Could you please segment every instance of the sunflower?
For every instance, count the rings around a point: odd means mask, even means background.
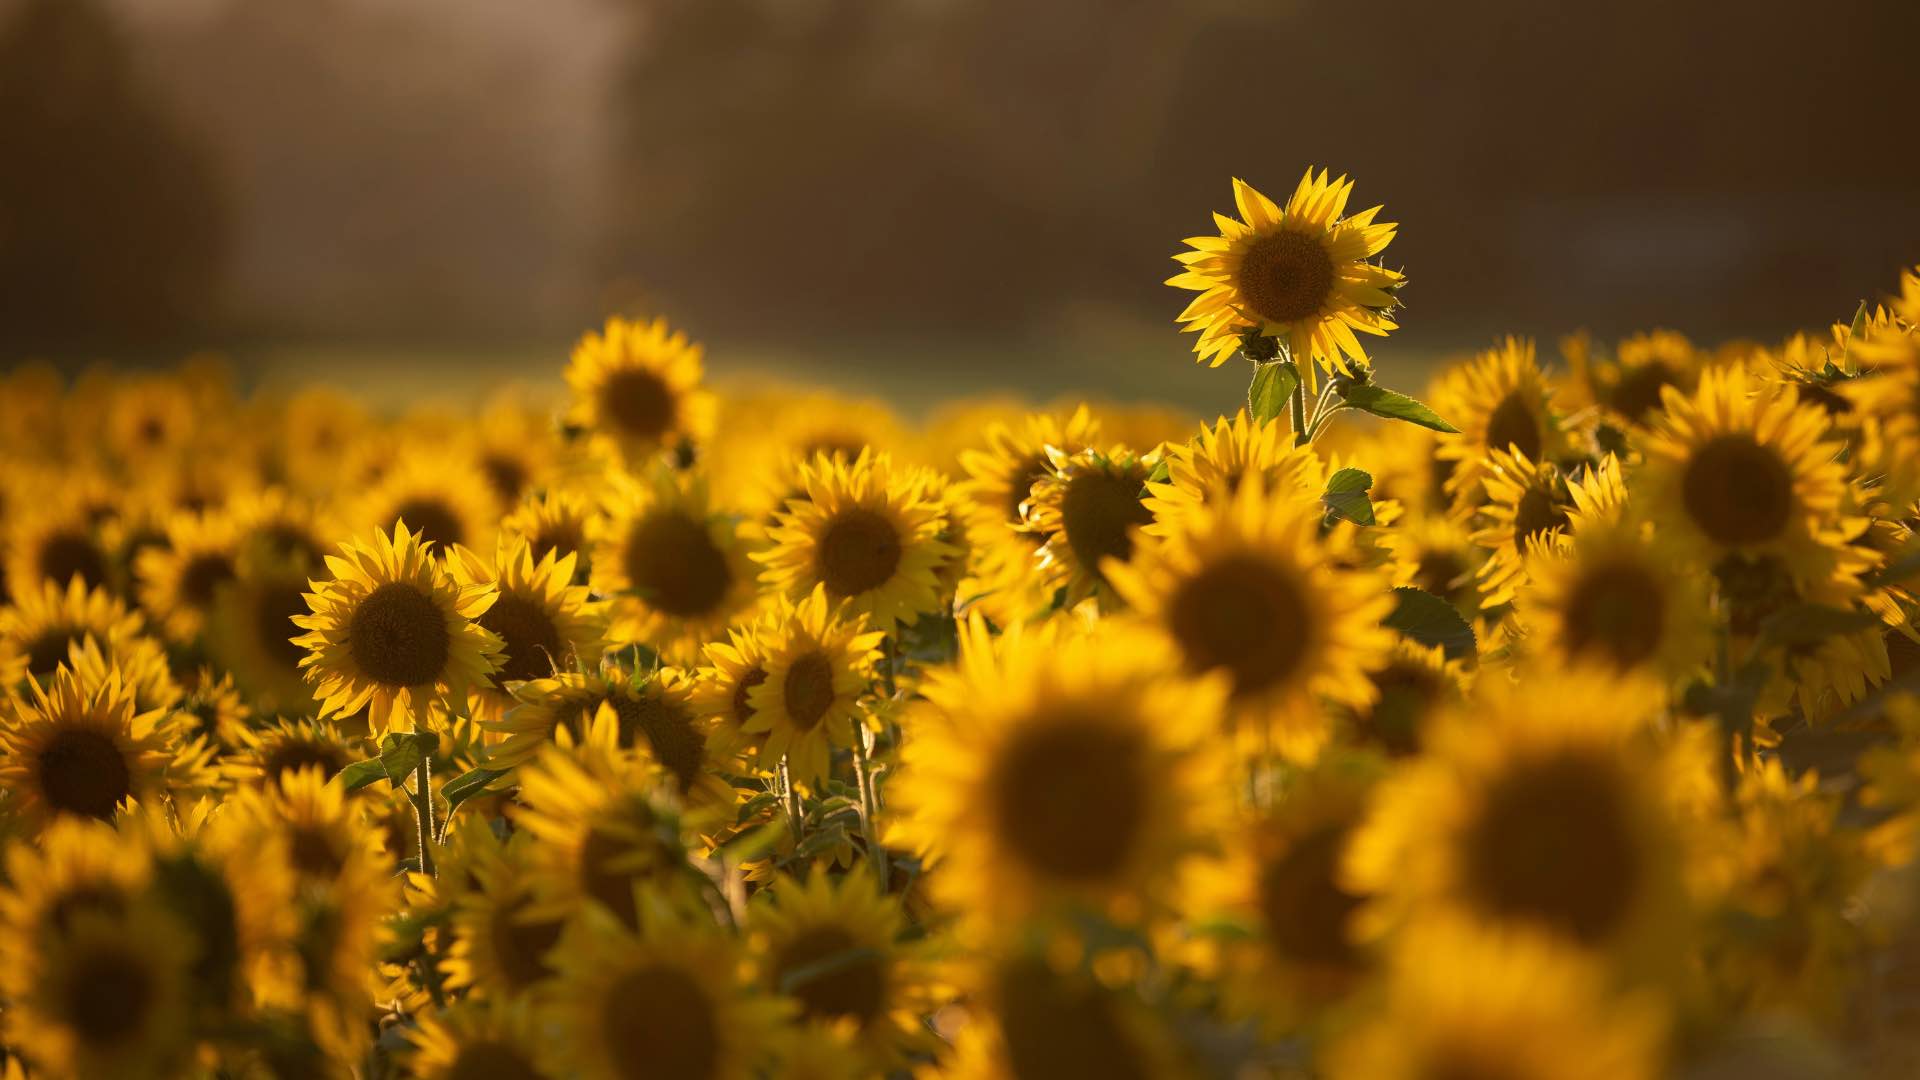
[[[562,670],[596,668],[605,647],[605,620],[601,606],[589,600],[587,587],[572,585],[576,555],[550,552],[536,562],[525,540],[501,542],[491,562],[466,548],[456,548],[446,564],[454,583],[463,589],[492,588],[498,596],[476,620],[479,626],[497,635],[502,643],[497,670],[480,684],[479,694],[492,708],[513,701],[507,684],[549,677]]]
[[[131,691],[115,675],[93,690],[85,690],[71,673],[61,669],[46,689],[36,680],[28,682],[32,698],[22,706],[18,718],[0,732],[0,781],[4,781],[10,812],[25,821],[42,825],[61,816],[109,819],[131,800],[146,800],[162,790],[168,781],[176,743],[164,713],[137,713]]]
[[[295,719],[279,718],[265,724],[251,727],[241,733],[236,752],[223,759],[222,771],[236,786],[277,785],[299,770],[318,769],[323,779],[329,780],[362,756],[336,723],[327,719],[301,717]]]
[[[1710,609],[1698,576],[1659,556],[1640,523],[1623,521],[1577,530],[1561,548],[1540,550],[1529,566],[1531,585],[1518,595],[1517,616],[1536,649],[1542,649],[1560,663],[1597,662],[1622,670],[1645,669],[1678,680],[1706,660],[1712,646]]]
[[[424,444],[404,452],[375,485],[365,493],[347,516],[361,528],[386,528],[397,520],[405,520],[441,558],[450,557],[457,544],[479,549],[490,547],[499,513],[484,473],[468,459],[448,454],[443,447]]]
[[[1485,467],[1481,477],[1487,497],[1479,512],[1480,526],[1473,534],[1474,542],[1490,553],[1477,571],[1482,609],[1511,604],[1517,594],[1529,583],[1529,569],[1535,553],[1563,544],[1575,506],[1566,475],[1555,465],[1538,462],[1517,452],[1491,451],[1482,459]]]
[[[537,867],[532,879],[544,905],[527,913],[528,918],[550,913],[565,917],[587,902],[606,908],[630,926],[639,926],[635,899],[636,885],[655,892],[688,887],[687,852],[677,812],[657,795],[663,780],[658,766],[618,746],[609,724],[598,720],[580,741],[567,737],[545,749],[519,770],[520,800],[509,812],[515,825],[536,838],[531,857]]]
[[[1272,807],[1246,814],[1227,833],[1225,859],[1198,864],[1191,887],[1183,892],[1191,926],[1229,926],[1233,933],[1197,937],[1200,968],[1222,984],[1230,1014],[1259,1018],[1277,1033],[1289,1030],[1358,988],[1374,966],[1369,951],[1356,942],[1352,923],[1365,898],[1347,889],[1340,874],[1345,849],[1363,813],[1372,770],[1343,766],[1320,767],[1293,778]]]
[[[921,689],[928,703],[908,724],[902,771],[886,788],[895,815],[887,841],[919,851],[938,864],[929,881],[938,898],[987,929],[1011,916],[1078,904],[1131,920],[1161,906],[1181,862],[1201,845],[1229,786],[1218,744],[1225,691],[1224,679],[1183,679],[1162,647],[1116,628],[1083,633],[1056,622],[1010,627],[996,639],[977,616],[963,624],[958,665],[929,672]]]
[[[485,755],[488,767],[504,770],[514,768],[532,759],[544,747],[552,744],[563,730],[577,737],[584,733],[602,703],[618,692],[625,676],[615,671],[593,675],[570,671],[522,683],[510,688],[515,702],[498,717],[484,720],[489,742]]]
[[[757,384],[754,393],[729,393],[724,408],[723,436],[714,445],[714,475],[719,483],[749,516],[749,526],[768,525],[789,500],[806,496],[799,470],[823,455],[850,464],[863,454],[903,456],[911,441],[897,414],[883,400],[854,398],[796,387]]]
[[[1330,1048],[1325,1075],[1335,1080],[1430,1080],[1442,1077],[1498,1077],[1513,1080],[1652,1080],[1663,1075],[1665,1016],[1648,999],[1610,997],[1606,972],[1580,953],[1535,935],[1490,933],[1450,924],[1425,928],[1396,947],[1381,1009]]]
[[[1481,680],[1472,705],[1435,726],[1425,754],[1381,785],[1369,819],[1356,835],[1346,866],[1349,887],[1379,896],[1361,927],[1370,936],[1405,918],[1454,911],[1489,925],[1530,927],[1611,957],[1629,972],[1657,971],[1676,960],[1675,936],[1685,933],[1686,914],[1681,875],[1692,824],[1704,817],[1717,795],[1708,744],[1699,738],[1655,735],[1649,723],[1662,704],[1658,684],[1587,669],[1540,676],[1519,683]]]
[[[1068,416],[1042,413],[1029,414],[1017,425],[995,421],[985,429],[984,446],[961,451],[958,459],[968,478],[955,491],[969,503],[974,543],[968,562],[968,580],[956,590],[963,604],[979,604],[999,622],[1013,621],[1047,604],[1035,563],[1041,538],[1025,528],[1024,507],[1034,483],[1049,471],[1048,446],[1074,454],[1096,445],[1100,426],[1083,403]]]
[[[244,733],[252,726],[253,710],[237,688],[231,673],[222,673],[217,678],[210,667],[201,666],[189,682],[189,688],[179,706],[180,720],[184,735],[203,740],[223,753],[242,744]]]
[[[1324,700],[1358,709],[1375,697],[1367,672],[1379,666],[1394,639],[1381,623],[1393,608],[1392,594],[1380,574],[1339,569],[1338,551],[1319,537],[1322,508],[1296,489],[1268,490],[1261,480],[1250,476],[1229,499],[1182,520],[1162,544],[1141,548],[1130,563],[1109,562],[1106,569],[1118,592],[1163,639],[1190,672],[1224,672],[1231,688],[1229,713],[1242,734],[1295,760],[1311,759],[1330,733]]]
[[[1393,587],[1414,587],[1445,599],[1470,619],[1479,613],[1480,599],[1476,585],[1477,572],[1487,556],[1485,550],[1473,542],[1473,531],[1457,517],[1432,512],[1410,515],[1385,532],[1380,544],[1392,555],[1391,570]]]
[[[1429,728],[1451,707],[1465,701],[1475,676],[1461,659],[1448,659],[1441,647],[1421,645],[1404,637],[1396,639],[1381,663],[1367,674],[1377,693],[1372,703],[1348,710],[1348,731],[1354,742],[1397,758],[1416,754],[1425,743]]]
[[[613,640],[619,644],[641,643],[662,651],[684,648],[718,635],[731,619],[745,611],[755,600],[753,569],[738,522],[713,508],[705,479],[657,467],[638,479],[616,481],[607,503],[607,515],[592,551],[594,593],[611,598]]]
[[[466,425],[466,453],[459,455],[472,461],[485,477],[501,513],[519,506],[529,493],[543,487],[550,478],[559,450],[555,425],[546,412],[523,401],[524,391],[503,387],[472,424]]]
[[[513,998],[534,992],[556,973],[548,959],[560,939],[564,921],[552,913],[539,911],[529,856],[531,838],[523,833],[499,841],[483,824],[469,830],[468,856],[460,865],[468,884],[452,902],[451,917],[452,943],[442,964],[448,990],[466,990],[470,998]]]
[[[559,1075],[544,1065],[549,1052],[537,1013],[528,1002],[494,999],[466,999],[436,1012],[419,1016],[417,1028],[408,1035],[413,1049],[408,1058],[409,1074],[424,1080],[540,1080]]]
[[[569,928],[555,957],[560,973],[553,1013],[562,1036],[554,1042],[570,1074],[589,1080],[630,1080],[660,1076],[705,1080],[743,1080],[754,1075],[778,1028],[783,1012],[776,1000],[740,985],[738,945],[709,925],[670,912],[666,904],[651,897],[639,905],[640,920],[637,934],[598,911],[589,911]]]
[[[1237,348],[1242,334],[1252,331],[1282,340],[1300,365],[1310,391],[1316,387],[1313,360],[1331,373],[1348,363],[1367,365],[1367,355],[1354,331],[1382,337],[1397,327],[1390,317],[1405,276],[1371,262],[1392,241],[1398,225],[1374,222],[1380,206],[1343,217],[1353,186],[1344,175],[1334,180],[1309,168],[1283,209],[1237,177],[1232,184],[1240,220],[1214,214],[1220,234],[1185,240],[1192,249],[1174,257],[1186,268],[1166,283],[1200,293],[1178,317],[1185,329],[1200,332],[1195,353],[1216,368]]]
[[[1691,397],[1669,387],[1664,393],[1666,411],[1643,446],[1645,460],[1633,479],[1649,519],[1660,522],[1659,541],[1663,548],[1695,567],[1710,567],[1727,557],[1776,559],[1809,598],[1844,597],[1852,592],[1847,536],[1853,531],[1841,513],[1846,486],[1845,468],[1826,439],[1828,427],[1825,411],[1799,402],[1791,392],[1759,397],[1752,377],[1742,368],[1705,372]]]
[[[1138,531],[1153,523],[1152,512],[1142,497],[1146,483],[1157,464],[1157,454],[1141,458],[1119,446],[1108,452],[1089,449],[1071,454],[1059,450],[1049,451],[1049,472],[1034,483],[1025,510],[1029,530],[1041,541],[1037,564],[1047,585],[1055,590],[1062,605],[1072,607],[1089,598],[1111,604],[1113,593],[1104,570],[1113,561],[1127,561],[1135,551]]]
[[[0,890],[0,953],[11,958],[30,957],[38,944],[66,932],[77,916],[92,911],[112,913],[130,908],[147,887],[151,874],[151,859],[139,845],[127,843],[111,824],[86,817],[62,817],[50,823],[33,843],[10,843],[5,853],[7,887]]]
[[[239,540],[231,520],[224,515],[177,513],[167,521],[165,545],[143,549],[135,559],[134,567],[141,602],[156,627],[172,642],[189,645],[200,636],[219,587],[237,576]]]
[[[0,965],[0,983],[10,1004],[3,1018],[8,1045],[16,1046],[49,1075],[165,1077],[182,1072],[191,1047],[188,1022],[190,946],[177,922],[155,904],[137,903],[118,911],[94,907],[76,912],[62,932],[39,939],[25,954],[8,955]]]
[[[804,882],[782,875],[754,897],[748,925],[758,976],[766,992],[791,998],[804,1025],[849,1030],[858,1053],[875,1073],[884,1073],[904,1065],[908,1055],[930,1051],[930,1034],[919,1019],[933,1004],[930,973],[916,947],[903,940],[908,925],[898,899],[882,894],[868,874],[858,870],[843,876],[813,873]]]
[[[1231,420],[1221,417],[1213,427],[1203,426],[1191,441],[1168,445],[1165,458],[1168,468],[1166,481],[1148,481],[1145,505],[1153,520],[1142,528],[1145,533],[1159,537],[1170,533],[1181,519],[1230,498],[1248,476],[1259,476],[1270,491],[1307,490],[1317,497],[1324,485],[1326,469],[1312,449],[1296,445],[1293,434],[1276,421],[1255,421],[1243,409]]]
[[[703,808],[729,807],[738,796],[721,774],[722,767],[731,765],[722,739],[715,738],[715,724],[699,715],[692,702],[692,680],[684,670],[663,667],[618,681],[615,691],[600,702],[595,716],[610,722],[621,746],[637,748],[664,771],[668,786],[686,805]]]
[[[206,632],[209,655],[228,672],[257,710],[303,712],[314,709],[313,689],[305,682],[303,666],[308,651],[297,640],[303,633],[293,620],[307,616],[311,610],[305,597],[311,581],[298,563],[263,557],[243,558],[237,578],[217,589]]]
[[[601,333],[587,333],[575,347],[565,376],[574,397],[569,420],[616,443],[629,463],[637,467],[653,454],[683,442],[702,443],[712,430],[715,406],[711,395],[701,387],[703,349],[660,318],[644,324],[613,317]]]
[[[295,640],[309,654],[300,661],[325,717],[349,715],[367,707],[377,732],[394,726],[406,731],[427,717],[436,700],[462,701],[467,689],[495,671],[502,641],[477,622],[498,595],[490,585],[457,585],[423,545],[420,533],[410,532],[402,521],[389,533],[377,530],[372,541],[347,541],[340,556],[327,558],[333,579],[317,583],[306,599],[313,614],[295,617],[293,623],[308,632]]]
[[[11,593],[17,596],[38,588],[42,582],[64,587],[76,577],[88,588],[105,588],[116,584],[113,555],[101,537],[102,516],[79,495],[46,492],[32,501],[16,500],[11,504],[4,578]]]
[[[1183,1057],[1175,1034],[1133,987],[1111,985],[1038,949],[1009,949],[1005,954],[979,958],[968,976],[970,993],[964,1024],[954,1038],[955,1050],[938,1075],[948,1080],[1030,1080],[1043,1077],[1101,1077],[1116,1080],[1181,1080],[1199,1075]]]
[[[68,662],[72,649],[91,638],[110,647],[136,639],[144,628],[143,619],[104,589],[89,587],[77,575],[60,586],[47,579],[16,587],[11,605],[0,609],[0,672],[26,673],[41,679],[49,678],[58,667]]]
[[[327,539],[334,533],[328,519],[307,502],[295,497],[282,488],[272,487],[238,496],[228,507],[227,514],[238,537],[238,546],[243,562],[286,566],[302,574],[321,576],[326,573],[325,556],[332,546]]]
[[[1492,453],[1511,453],[1538,464],[1558,460],[1568,448],[1554,404],[1554,391],[1538,363],[1533,341],[1510,337],[1455,372],[1444,384],[1437,406],[1460,428],[1460,435],[1438,441],[1437,456],[1453,463],[1446,487],[1457,505],[1480,502],[1483,478],[1496,467]]]
[[[590,572],[590,547],[588,538],[596,527],[595,510],[584,496],[562,490],[549,490],[524,500],[501,522],[502,537],[524,539],[536,560],[544,559],[549,553],[577,556],[577,573],[582,577]]]
[[[769,533],[773,548],[753,556],[764,565],[760,578],[764,586],[800,601],[822,586],[830,602],[847,604],[849,613],[866,615],[874,629],[889,632],[941,608],[940,575],[960,551],[939,536],[946,524],[942,503],[927,497],[924,478],[914,470],[897,468],[889,456],[863,453],[851,461],[819,454],[799,470],[805,496],[789,500]]]
[[[717,735],[739,750],[753,751],[758,758],[763,752],[765,733],[749,734],[747,729],[755,714],[751,694],[768,679],[768,647],[761,634],[778,630],[767,615],[753,622],[728,628],[726,640],[707,643],[701,652],[706,663],[694,672],[691,703],[696,715],[710,721]]]
[[[820,586],[798,604],[783,600],[763,618],[758,638],[763,654],[764,677],[747,691],[748,716],[741,731],[759,747],[759,763],[765,770],[784,757],[794,780],[811,784],[827,777],[833,748],[850,746],[854,724],[861,722],[858,702],[873,680],[884,634],[867,630],[865,618],[828,601],[825,586]]]
[[[1629,426],[1629,430],[1644,428],[1662,409],[1664,388],[1671,386],[1686,394],[1692,391],[1709,360],[1685,335],[1669,330],[1655,330],[1622,340],[1616,350],[1616,363],[1597,369],[1594,373],[1600,392],[1599,397],[1609,412]]]

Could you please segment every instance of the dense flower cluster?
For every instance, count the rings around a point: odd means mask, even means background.
[[[1346,209],[1352,183],[1311,172],[1283,205],[1236,181],[1237,213],[1179,257],[1200,359],[1252,361],[1248,407],[1204,424],[1161,408],[959,402],[912,426],[880,404],[791,388],[714,389],[698,346],[663,322],[613,321],[574,350],[564,408],[504,396],[471,417],[419,410],[384,417],[327,390],[238,399],[215,366],[62,380],[30,366],[0,382],[5,527],[0,720],[0,1035],[6,1076],[537,1077],[1254,1077],[1570,1079],[1752,1074],[1753,1063],[1910,1076],[1920,809],[1920,514],[1920,269],[1847,321],[1779,343],[1701,347],[1674,333],[1562,341],[1557,365],[1516,339],[1439,372],[1423,402],[1380,386],[1358,335],[1387,336],[1406,276],[1377,262],[1395,227]]]

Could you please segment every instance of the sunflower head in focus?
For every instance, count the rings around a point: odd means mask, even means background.
[[[984,929],[994,929],[1007,917],[1080,909],[1122,919],[1141,918],[1164,905],[1180,863],[1201,846],[1230,787],[1220,735],[1226,687],[1220,678],[1186,679],[1159,642],[1118,629],[1080,631],[1058,621],[1008,629],[995,639],[978,617],[965,623],[957,665],[929,673],[921,689],[928,703],[909,726],[901,774],[889,783],[888,800],[896,812],[887,841],[923,852],[934,864],[929,881],[936,895]]]
[[[1158,452],[1143,458],[1119,446],[1108,452],[1090,449],[1070,454],[1060,450],[1049,451],[1049,471],[1033,484],[1025,509],[1028,530],[1040,540],[1037,563],[1045,585],[1059,592],[1064,606],[1072,607],[1089,598],[1111,604],[1114,595],[1104,570],[1109,560],[1126,561],[1134,554],[1139,532],[1154,521],[1144,496],[1146,483],[1158,462]]]
[[[1851,593],[1849,528],[1841,509],[1847,488],[1845,468],[1829,442],[1827,413],[1790,393],[1760,394],[1756,380],[1740,367],[1703,373],[1694,395],[1665,390],[1665,409],[1643,445],[1644,460],[1632,481],[1647,518],[1658,522],[1661,547],[1691,566],[1708,569],[1727,558],[1776,560],[1803,591],[1815,596]]]
[[[638,467],[654,454],[684,442],[703,442],[712,430],[715,406],[711,395],[702,387],[702,348],[660,319],[644,323],[612,318],[600,333],[587,333],[575,347],[565,375],[573,396],[570,421],[605,437],[619,447],[629,464]]]
[[[759,763],[766,770],[784,757],[794,780],[811,784],[827,776],[833,748],[851,746],[854,724],[861,723],[859,701],[872,682],[883,635],[867,629],[865,619],[829,602],[823,585],[797,604],[783,600],[764,616],[758,637],[764,652],[764,677],[746,692],[747,718],[741,732],[759,747]]]
[[[633,1062],[646,1062],[647,1074],[708,1080],[748,1080],[772,1045],[784,1012],[776,999],[741,986],[739,944],[703,919],[678,913],[651,895],[639,902],[640,922],[637,934],[596,910],[571,925],[554,958],[560,971],[553,1014],[562,1037],[555,1043],[569,1075],[589,1080],[626,1080],[634,1075]]]
[[[1529,569],[1535,553],[1563,544],[1576,507],[1567,477],[1556,465],[1538,462],[1519,453],[1493,451],[1484,456],[1481,478],[1487,493],[1472,540],[1489,553],[1477,571],[1481,608],[1496,608],[1510,603],[1529,581]]]
[[[1200,333],[1194,350],[1200,359],[1218,367],[1238,347],[1242,334],[1254,332],[1285,341],[1312,388],[1314,361],[1331,373],[1348,361],[1365,366],[1368,357],[1355,332],[1382,337],[1397,326],[1389,317],[1405,277],[1372,262],[1392,241],[1398,225],[1375,222],[1380,206],[1343,217],[1353,186],[1344,175],[1335,179],[1309,169],[1283,208],[1237,177],[1232,183],[1240,220],[1214,214],[1220,235],[1189,238],[1190,250],[1174,257],[1186,268],[1166,283],[1200,293],[1177,318],[1185,328]]]
[[[612,620],[611,639],[618,644],[641,644],[673,656],[721,633],[731,619],[745,611],[755,600],[753,568],[738,521],[715,506],[705,478],[657,467],[636,478],[616,480],[606,500],[606,515],[592,549],[593,592],[609,598]]]
[[[146,800],[164,789],[177,742],[163,712],[137,712],[132,692],[114,676],[90,691],[63,668],[45,688],[37,681],[29,681],[30,699],[22,705],[17,719],[0,732],[0,781],[5,781],[9,812],[28,822],[41,823],[67,816],[107,820],[131,800]]]
[[[312,613],[292,620],[307,632],[296,640],[309,653],[300,661],[325,717],[351,715],[366,707],[378,731],[394,726],[406,731],[430,715],[433,704],[442,699],[460,701],[468,689],[496,670],[501,639],[476,622],[498,595],[491,585],[460,585],[441,567],[421,538],[401,521],[389,532],[376,531],[371,541],[347,541],[339,556],[328,556],[332,579],[318,582],[306,598]]]
[[[1664,1063],[1666,1016],[1646,997],[1617,998],[1603,965],[1537,934],[1489,932],[1450,922],[1415,930],[1394,952],[1382,1007],[1367,1021],[1345,1034],[1329,1051],[1326,1075],[1335,1080],[1430,1080],[1434,1078],[1497,1077],[1506,1080],[1653,1080],[1666,1074]]]
[[[1659,683],[1583,668],[1520,680],[1480,679],[1473,704],[1435,725],[1425,754],[1383,782],[1369,819],[1357,834],[1346,864],[1348,885],[1379,896],[1359,925],[1369,935],[1405,919],[1452,912],[1491,926],[1532,929],[1606,956],[1624,971],[1644,976],[1664,970],[1675,961],[1674,935],[1684,934],[1689,912],[1680,874],[1687,852],[1718,799],[1710,745],[1691,730],[1657,732],[1650,722],[1662,706]]]
[[[496,708],[512,702],[509,684],[546,678],[565,670],[595,668],[605,647],[606,620],[600,604],[590,601],[587,587],[572,585],[576,555],[550,552],[537,561],[524,540],[501,543],[491,560],[465,548],[457,548],[446,562],[454,583],[463,589],[490,588],[498,595],[476,619],[478,625],[496,635],[502,643],[496,670],[478,687],[480,695]]]
[[[1225,673],[1231,690],[1230,713],[1242,736],[1294,759],[1310,759],[1329,735],[1325,700],[1355,708],[1368,704],[1375,693],[1366,673],[1380,663],[1393,639],[1381,624],[1394,603],[1383,575],[1342,569],[1337,546],[1320,538],[1321,505],[1293,487],[1269,491],[1261,480],[1250,476],[1229,499],[1181,520],[1162,543],[1140,547],[1131,563],[1106,566],[1116,588],[1192,673]]]
[[[942,608],[941,573],[960,552],[940,536],[948,524],[942,502],[928,496],[925,478],[915,470],[896,466],[890,456],[863,454],[851,461],[821,454],[799,470],[805,495],[789,500],[769,533],[772,547],[753,556],[762,563],[761,584],[799,601],[822,587],[828,600],[866,617],[876,630],[889,631]]]
[[[755,897],[748,926],[760,982],[767,992],[792,999],[804,1025],[846,1031],[859,1058],[870,1069],[883,1072],[902,1066],[910,1053],[929,1051],[928,1032],[918,1019],[932,1004],[931,972],[919,947],[903,939],[908,927],[898,899],[881,894],[869,874],[858,870],[839,877],[814,872],[803,881],[782,875]]]

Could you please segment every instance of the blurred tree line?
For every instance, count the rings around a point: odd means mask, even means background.
[[[23,347],[63,344],[113,345],[190,339],[211,325],[218,314],[228,231],[220,176],[210,152],[156,103],[154,87],[138,72],[130,42],[97,0],[24,0],[0,29],[0,273],[0,322],[6,340]]]

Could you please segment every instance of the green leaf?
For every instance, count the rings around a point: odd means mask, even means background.
[[[1270,362],[1257,365],[1248,393],[1248,403],[1252,417],[1259,421],[1270,421],[1280,416],[1287,408],[1288,402],[1300,385],[1298,370],[1291,362]]]
[[[1775,612],[1761,622],[1759,639],[1762,646],[1781,646],[1790,648],[1816,645],[1830,637],[1872,628],[1880,623],[1879,617],[1871,612],[1807,603],[1791,605]]]
[[[1473,656],[1478,649],[1473,629],[1454,606],[1438,596],[1413,587],[1400,587],[1393,590],[1396,601],[1394,609],[1383,624],[1422,645],[1441,647],[1450,660]]]
[[[438,747],[438,735],[416,732],[393,732],[382,738],[379,760],[383,767],[387,778],[395,787],[402,786],[423,760]]]
[[[849,842],[849,835],[843,826],[837,824],[810,834],[795,848],[794,859],[808,859],[820,853]]]
[[[1145,483],[1149,484],[1169,482],[1170,477],[1170,458],[1162,457],[1149,475]]]
[[[387,779],[386,767],[381,759],[373,758],[354,762],[343,769],[332,778],[333,782],[341,784],[346,791],[350,792],[358,790],[376,782]]]
[[[788,831],[790,827],[784,815],[753,829],[737,834],[719,847],[715,853],[736,863],[751,861],[760,857],[773,848]]]
[[[1328,510],[1328,518],[1342,518],[1364,526],[1373,526],[1376,522],[1368,492],[1374,479],[1367,472],[1354,468],[1345,468],[1336,473],[1329,481],[1322,499]]]
[[[464,802],[487,793],[488,786],[499,777],[506,775],[507,771],[484,768],[475,768],[447,782],[441,793],[448,805],[448,817]]]
[[[1458,433],[1458,429],[1440,417],[1424,404],[1409,396],[1374,385],[1357,383],[1343,386],[1340,392],[1349,406],[1379,417],[1400,420],[1443,433]]]

